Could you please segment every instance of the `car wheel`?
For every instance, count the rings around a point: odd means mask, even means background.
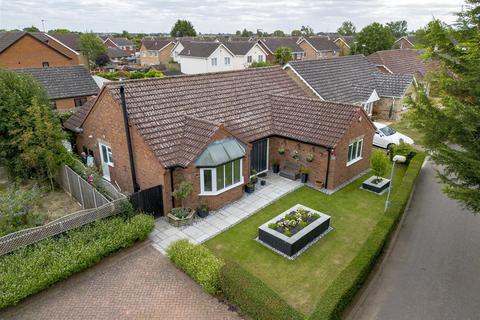
[[[388,143],[386,150],[387,148],[388,152],[389,154],[391,152],[394,145],[395,144],[391,143],[389,145]]]

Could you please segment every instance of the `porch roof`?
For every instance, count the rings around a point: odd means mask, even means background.
[[[245,155],[245,147],[238,140],[231,138],[220,140],[214,142],[209,145],[197,159],[194,164],[198,167],[213,167],[232,161],[236,159],[241,158]]]

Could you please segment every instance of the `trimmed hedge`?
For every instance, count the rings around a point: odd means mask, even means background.
[[[46,239],[32,245],[17,250],[0,258],[0,309],[17,303],[23,299],[97,263],[104,257],[122,248],[129,247],[137,241],[146,239],[154,226],[153,217],[143,214],[139,214],[130,218],[119,216],[104,219],[82,227],[64,233],[58,236]]]
[[[407,203],[422,165],[425,158],[425,153],[417,153],[410,163],[401,183],[392,199],[391,205],[385,216],[379,221],[359,252],[351,262],[340,274],[329,287],[324,294],[309,319],[313,320],[334,319],[341,319],[342,314],[345,309],[353,299],[368,277],[389,240],[392,233],[406,208]]]
[[[170,259],[178,268],[182,270],[205,289],[209,293],[213,295],[220,293],[220,287],[219,276],[223,261],[213,255],[209,249],[202,245],[194,245],[185,239],[184,239],[173,242],[167,249],[167,255]]]
[[[293,308],[274,291],[266,285],[259,279],[248,272],[239,265],[228,261],[222,268],[220,274],[220,282],[223,294],[228,301],[238,307],[241,311],[254,319],[263,320],[286,320],[305,319],[305,317]]]

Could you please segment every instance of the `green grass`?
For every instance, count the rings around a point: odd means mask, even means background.
[[[420,131],[409,124],[406,120],[403,120],[396,123],[393,123],[389,126],[391,127],[403,134],[404,134],[413,139],[416,145],[423,145],[424,134]]]
[[[303,187],[285,196],[257,213],[248,219],[225,232],[206,242],[206,246],[223,259],[234,261],[259,278],[275,291],[292,306],[307,316],[312,312],[325,291],[342,270],[351,262],[382,216],[386,195],[381,196],[359,189],[360,185],[369,175],[358,179],[343,189],[329,196],[307,187]],[[254,240],[258,232],[258,226],[298,203],[302,204],[325,213],[332,217],[331,224],[335,229],[309,249],[294,261],[290,261],[274,253]],[[394,181],[394,194],[404,174],[407,167],[397,165]]]

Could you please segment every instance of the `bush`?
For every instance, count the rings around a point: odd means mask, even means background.
[[[272,66],[269,62],[263,61],[259,61],[261,62],[254,62],[248,67],[251,68],[256,68]]]
[[[114,217],[101,220],[74,230],[66,232],[61,235],[43,240],[37,243],[17,250],[0,258],[0,309],[17,303],[23,299],[69,277],[73,274],[94,265],[104,257],[122,248],[129,247],[137,241],[146,239],[154,226],[154,221],[151,216],[140,214],[126,220],[122,217]]]
[[[373,173],[375,176],[380,178],[384,176],[386,173],[388,166],[388,158],[382,150],[376,149],[372,151],[370,163]]]
[[[326,319],[340,319],[344,310],[353,299],[366,280],[381,254],[405,209],[425,157],[425,153],[418,153],[412,160],[392,200],[392,204],[384,217],[379,221],[361,249],[351,262],[330,285],[322,297],[309,319],[315,320]]]
[[[220,293],[219,275],[223,262],[212,254],[204,245],[194,245],[185,239],[174,241],[167,249],[167,255],[170,259],[178,268],[182,270],[205,289],[209,294],[216,294]]]
[[[412,146],[401,141],[399,145],[393,145],[390,151],[390,161],[392,161],[394,156],[397,155],[402,155],[406,157],[406,164],[408,165],[412,159],[416,154],[415,150]]]
[[[222,291],[227,300],[238,307],[241,311],[254,319],[263,320],[286,320],[305,319],[302,315],[281,298],[278,294],[266,285],[259,279],[251,274],[235,263],[228,262],[222,268],[220,274],[220,282]]]

